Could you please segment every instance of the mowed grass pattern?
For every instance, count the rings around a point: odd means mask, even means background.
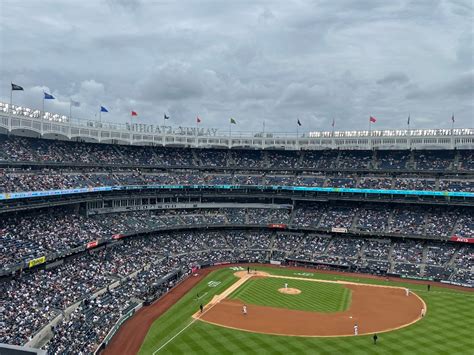
[[[351,298],[351,290],[340,285],[336,284],[299,280],[266,277],[268,278],[262,278],[250,279],[229,296],[232,299],[237,299],[249,305],[257,305],[306,311],[323,312],[322,313],[343,311],[347,309]],[[299,289],[302,293],[294,295],[280,293],[278,289],[283,288],[285,283],[288,283],[288,287]]]
[[[396,331],[380,334],[378,344],[373,346],[371,336],[328,338],[308,338],[265,335],[233,330],[197,321],[175,338],[156,354],[304,354],[447,354],[473,354],[473,346],[472,329],[474,329],[474,320],[472,306],[474,302],[474,293],[433,287],[429,293],[424,285],[416,285],[399,282],[389,282],[335,275],[313,273],[312,278],[331,279],[344,279],[350,281],[408,287],[422,297],[428,305],[428,312],[426,317],[413,325]],[[152,354],[169,339],[191,322],[191,315],[197,310],[198,302],[194,300],[196,292],[207,292],[205,303],[215,294],[220,293],[234,281],[233,270],[223,269],[210,275],[153,324],[140,350],[140,354]],[[258,269],[277,274],[294,276],[296,271],[267,268],[262,267]],[[222,282],[216,289],[207,288],[208,280],[218,280]]]

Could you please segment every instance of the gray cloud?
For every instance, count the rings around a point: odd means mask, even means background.
[[[405,125],[407,113],[411,114],[413,127],[449,127],[445,118],[456,111],[456,125],[471,126],[474,113],[472,16],[474,11],[469,0],[380,1],[374,0],[350,1],[319,0],[308,2],[291,1],[223,2],[213,0],[176,2],[108,0],[58,4],[56,0],[22,1],[5,0],[0,3],[0,100],[9,101],[9,82],[13,81],[25,87],[25,93],[15,93],[15,103],[40,108],[43,88],[49,90],[58,99],[48,103],[48,110],[68,114],[70,98],[82,103],[73,113],[77,117],[92,118],[101,104],[111,109],[105,119],[117,122],[126,122],[132,109],[139,112],[139,121],[149,123],[161,121],[163,111],[172,115],[171,123],[194,125],[196,114],[203,118],[203,126],[214,126],[227,131],[230,115],[238,120],[237,130],[260,129],[264,119],[268,130],[295,131],[295,117],[303,120],[302,130],[329,129],[333,117],[339,130],[364,128],[370,114],[380,117],[376,127],[393,128]],[[21,20],[11,14],[21,13]]]
[[[390,74],[385,76],[377,81],[377,84],[382,85],[398,85],[405,84],[409,82],[409,79],[407,75],[403,73],[392,73]]]

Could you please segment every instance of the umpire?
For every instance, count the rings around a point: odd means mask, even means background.
[[[373,341],[374,345],[376,345],[378,337],[376,333],[373,335]]]

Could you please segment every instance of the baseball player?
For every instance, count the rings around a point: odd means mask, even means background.
[[[410,292],[411,291],[407,288],[405,288],[406,297],[407,296],[409,296]]]
[[[354,335],[357,336],[358,334],[358,327],[357,322],[354,326]]]
[[[243,305],[242,311],[244,316],[247,315],[247,306],[245,305]]]
[[[426,312],[425,308],[423,307],[421,310],[421,317],[423,318],[425,316]]]
[[[289,288],[288,287],[288,284],[286,282],[284,285],[285,289]]]

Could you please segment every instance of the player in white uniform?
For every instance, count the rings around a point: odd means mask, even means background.
[[[247,307],[245,304],[242,309],[243,315],[247,315]]]
[[[426,313],[426,311],[424,307],[421,309],[421,317],[424,317]]]
[[[358,326],[356,323],[354,326],[354,335],[357,336],[358,334]]]
[[[406,296],[409,296],[410,292],[411,291],[407,288],[405,288]]]
[[[288,284],[286,282],[284,285],[285,289],[289,288],[288,287]]]

